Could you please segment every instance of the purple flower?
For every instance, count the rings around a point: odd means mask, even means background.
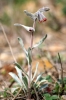
[[[23,11],[26,13],[27,17],[28,16],[35,21],[38,19],[40,22],[43,22],[47,20],[48,19],[44,16],[43,12],[51,10],[48,8],[50,7],[44,7],[40,8],[37,12],[33,13],[31,13],[26,10]]]
[[[38,14],[38,18],[39,22],[43,22],[47,20],[47,19],[43,14],[43,12],[42,14],[39,10],[37,13]]]

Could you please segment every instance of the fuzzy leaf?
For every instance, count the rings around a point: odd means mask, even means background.
[[[48,83],[48,81],[44,79],[43,79],[37,84],[39,85],[44,83]]]
[[[22,69],[24,68],[20,68],[22,67],[17,63],[15,63],[16,66],[20,69],[21,69],[23,74],[27,76],[28,76],[27,73]]]
[[[34,45],[32,49],[36,48],[34,47],[39,47],[44,41],[47,37],[47,33],[39,42]]]
[[[20,80],[17,75],[11,72],[8,74],[11,75],[14,80],[22,87],[22,84]]]
[[[23,50],[24,50],[25,54],[28,54],[27,50],[24,48],[24,44],[21,38],[19,37],[18,36],[18,40],[20,44],[21,45]]]
[[[16,26],[22,26],[26,31],[30,32],[34,32],[36,30],[32,27],[27,26],[17,23],[13,24]]]
[[[24,75],[23,80],[23,81],[27,90],[28,87],[28,82],[26,77]]]
[[[22,47],[24,52],[25,52],[26,58],[29,64],[30,62],[31,64],[31,58],[30,53],[31,49],[26,50],[24,47],[24,46],[23,42],[21,38],[18,38],[19,42],[20,43]]]
[[[18,68],[22,70],[21,66],[17,63],[15,61],[15,64]]]
[[[38,89],[41,90],[42,90],[48,87],[48,84],[45,84],[41,85],[42,86]]]
[[[19,69],[16,65],[15,68],[17,72],[19,78],[22,82],[22,71],[23,70]]]
[[[37,82],[42,80],[43,79],[41,74],[39,75],[38,75],[35,81],[36,84]]]
[[[32,80],[34,80],[34,78],[35,78],[37,74],[38,68],[39,63],[37,63],[34,75]]]
[[[28,10],[24,10],[25,14],[35,21],[36,21],[37,18],[36,13],[32,13],[27,11]]]

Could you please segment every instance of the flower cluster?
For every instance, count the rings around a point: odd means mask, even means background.
[[[35,30],[35,21],[39,20],[37,21],[42,22],[44,22],[48,19],[44,16],[43,12],[49,11],[50,10],[49,7],[44,7],[40,8],[37,12],[33,13],[31,13],[26,10],[23,11],[27,14],[25,15],[29,16],[32,20],[33,19],[34,22],[33,27],[30,27],[20,24],[17,23],[13,25],[20,26],[21,26],[29,32],[34,32]]]
[[[37,12],[33,13],[31,13],[26,10],[23,11],[26,13],[27,17],[28,16],[34,20],[35,22],[37,19],[41,22],[43,22],[47,20],[47,19],[43,14],[43,12],[51,10],[48,8],[50,7],[42,7],[44,8],[40,8]]]

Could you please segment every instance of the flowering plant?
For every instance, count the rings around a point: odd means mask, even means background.
[[[36,77],[38,68],[38,64],[36,65],[36,69],[34,74],[32,77],[32,50],[35,48],[40,46],[44,41],[47,37],[47,35],[44,36],[39,42],[34,45],[33,44],[33,34],[35,31],[35,24],[38,19],[40,21],[38,22],[43,22],[47,20],[48,19],[44,16],[43,12],[48,11],[49,11],[49,7],[42,7],[44,8],[40,8],[37,12],[33,13],[31,13],[26,10],[23,11],[27,14],[25,15],[29,16],[32,20],[33,18],[33,27],[29,27],[18,23],[13,24],[16,26],[22,26],[26,31],[31,32],[31,43],[29,48],[28,49],[28,50],[25,49],[23,41],[19,36],[18,40],[26,56],[26,57],[28,64],[28,73],[26,74],[23,69],[22,69],[18,63],[15,63],[16,66],[15,66],[18,76],[15,74],[11,72],[9,73],[15,80],[15,82],[16,80],[20,87],[21,86],[25,92],[26,89],[27,91],[28,89],[28,99],[31,100],[30,97],[30,93],[31,95],[30,90],[33,82],[36,84],[39,80],[41,77],[41,75],[37,76],[37,79]],[[47,80],[43,78],[39,85],[40,87],[41,83],[45,82],[43,83],[47,82]],[[36,79],[34,82],[35,77]]]

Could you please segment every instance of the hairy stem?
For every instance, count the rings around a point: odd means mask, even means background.
[[[32,64],[30,64],[28,65],[29,77],[28,88],[32,87],[31,86],[32,74]],[[33,40],[33,31],[31,34],[31,41],[30,45],[31,51],[31,60],[32,58],[32,52]]]
[[[30,92],[31,88],[32,74],[32,61],[31,64],[28,65],[28,69],[29,75],[28,73],[29,78],[28,83],[28,100],[31,100],[31,90]],[[30,43],[31,53],[30,57],[31,55],[31,60],[32,58],[32,53],[33,41],[33,30],[31,33],[31,42]],[[33,27],[35,30],[35,22],[34,20]]]

